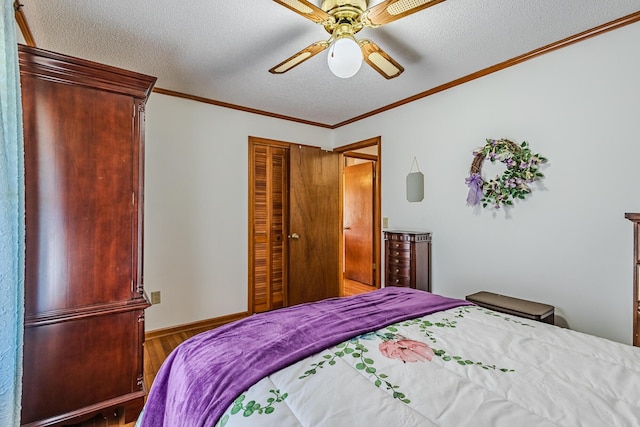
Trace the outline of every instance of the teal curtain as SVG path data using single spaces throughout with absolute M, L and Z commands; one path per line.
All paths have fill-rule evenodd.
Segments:
M 25 249 L 24 224 L 24 172 L 22 119 L 16 29 L 12 0 L 3 0 L 2 17 L 0 24 L 0 226 L 0 425 L 10 427 L 20 425 L 20 417 L 24 302 L 24 253 Z

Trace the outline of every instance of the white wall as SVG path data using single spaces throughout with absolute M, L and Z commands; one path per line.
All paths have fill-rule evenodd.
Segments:
M 248 222 L 248 135 L 320 146 L 330 146 L 330 130 L 261 116 L 153 93 L 148 102 L 146 115 L 145 232 L 144 280 L 146 292 L 161 291 L 162 302 L 146 310 L 146 330 L 153 330 L 241 312 L 247 311 Z
M 415 228 L 433 231 L 433 291 L 458 298 L 482 289 L 553 304 L 571 328 L 630 344 L 632 331 L 632 226 L 623 213 L 640 211 L 638 160 L 640 156 L 640 52 L 636 46 L 640 37 L 640 24 L 636 23 L 554 52 L 513 67 L 336 130 L 332 136 L 337 146 L 375 136 L 382 135 L 382 215 L 389 218 L 389 228 Z M 513 208 L 496 212 L 465 206 L 467 191 L 464 181 L 472 160 L 472 151 L 485 144 L 485 138 L 503 138 L 529 142 L 532 150 L 549 158 L 542 186 Z M 404 183 L 415 155 L 425 176 L 425 200 L 419 204 L 406 202 Z
M 156 94 L 151 95 L 147 110 L 145 245 L 145 290 L 162 290 L 162 303 L 147 310 L 147 331 L 245 311 L 247 307 L 247 139 L 249 135 L 323 146 L 338 146 L 382 135 L 383 216 L 389 217 L 391 228 L 418 228 L 433 231 L 433 284 L 436 293 L 459 297 L 483 289 L 553 304 L 571 328 L 629 343 L 631 339 L 632 226 L 623 213 L 640 211 L 636 162 L 640 157 L 640 80 L 640 54 L 636 46 L 640 36 L 640 24 L 633 24 L 345 127 L 332 131 Z M 533 150 L 549 158 L 542 187 L 512 209 L 495 212 L 467 207 L 465 179 L 472 160 L 471 152 L 484 144 L 484 139 L 502 137 L 519 142 L 527 139 Z M 415 155 L 426 178 L 424 202 L 406 203 L 404 181 Z

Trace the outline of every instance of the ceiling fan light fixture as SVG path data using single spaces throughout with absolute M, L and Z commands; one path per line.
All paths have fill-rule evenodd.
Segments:
M 340 78 L 349 78 L 355 75 L 360 69 L 362 62 L 362 52 L 360 47 L 356 40 L 351 36 L 344 36 L 335 40 L 329 49 L 328 56 L 328 65 L 333 74 Z

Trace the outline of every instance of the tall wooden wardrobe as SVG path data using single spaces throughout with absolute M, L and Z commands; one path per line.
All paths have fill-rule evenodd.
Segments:
M 136 418 L 144 402 L 143 373 L 144 312 L 149 305 L 143 291 L 142 268 L 144 125 L 144 107 L 156 78 L 25 46 L 19 46 L 25 145 L 26 260 L 25 283 L 25 317 L 22 425 L 45 426 L 75 423 L 107 411 L 124 411 L 127 423 Z

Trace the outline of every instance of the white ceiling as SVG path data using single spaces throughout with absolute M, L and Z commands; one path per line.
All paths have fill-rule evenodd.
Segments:
M 362 29 L 357 38 L 370 38 L 404 67 L 405 73 L 388 81 L 365 64 L 354 78 L 344 80 L 336 77 L 328 70 L 325 51 L 282 75 L 270 74 L 269 69 L 313 42 L 328 39 L 328 34 L 323 28 L 271 0 L 76 0 L 21 0 L 26 18 L 38 47 L 159 77 L 155 87 L 330 126 L 335 125 L 536 49 L 633 13 L 640 11 L 640 0 L 449 0 L 376 29 Z M 381 1 L 372 0 L 369 7 Z

